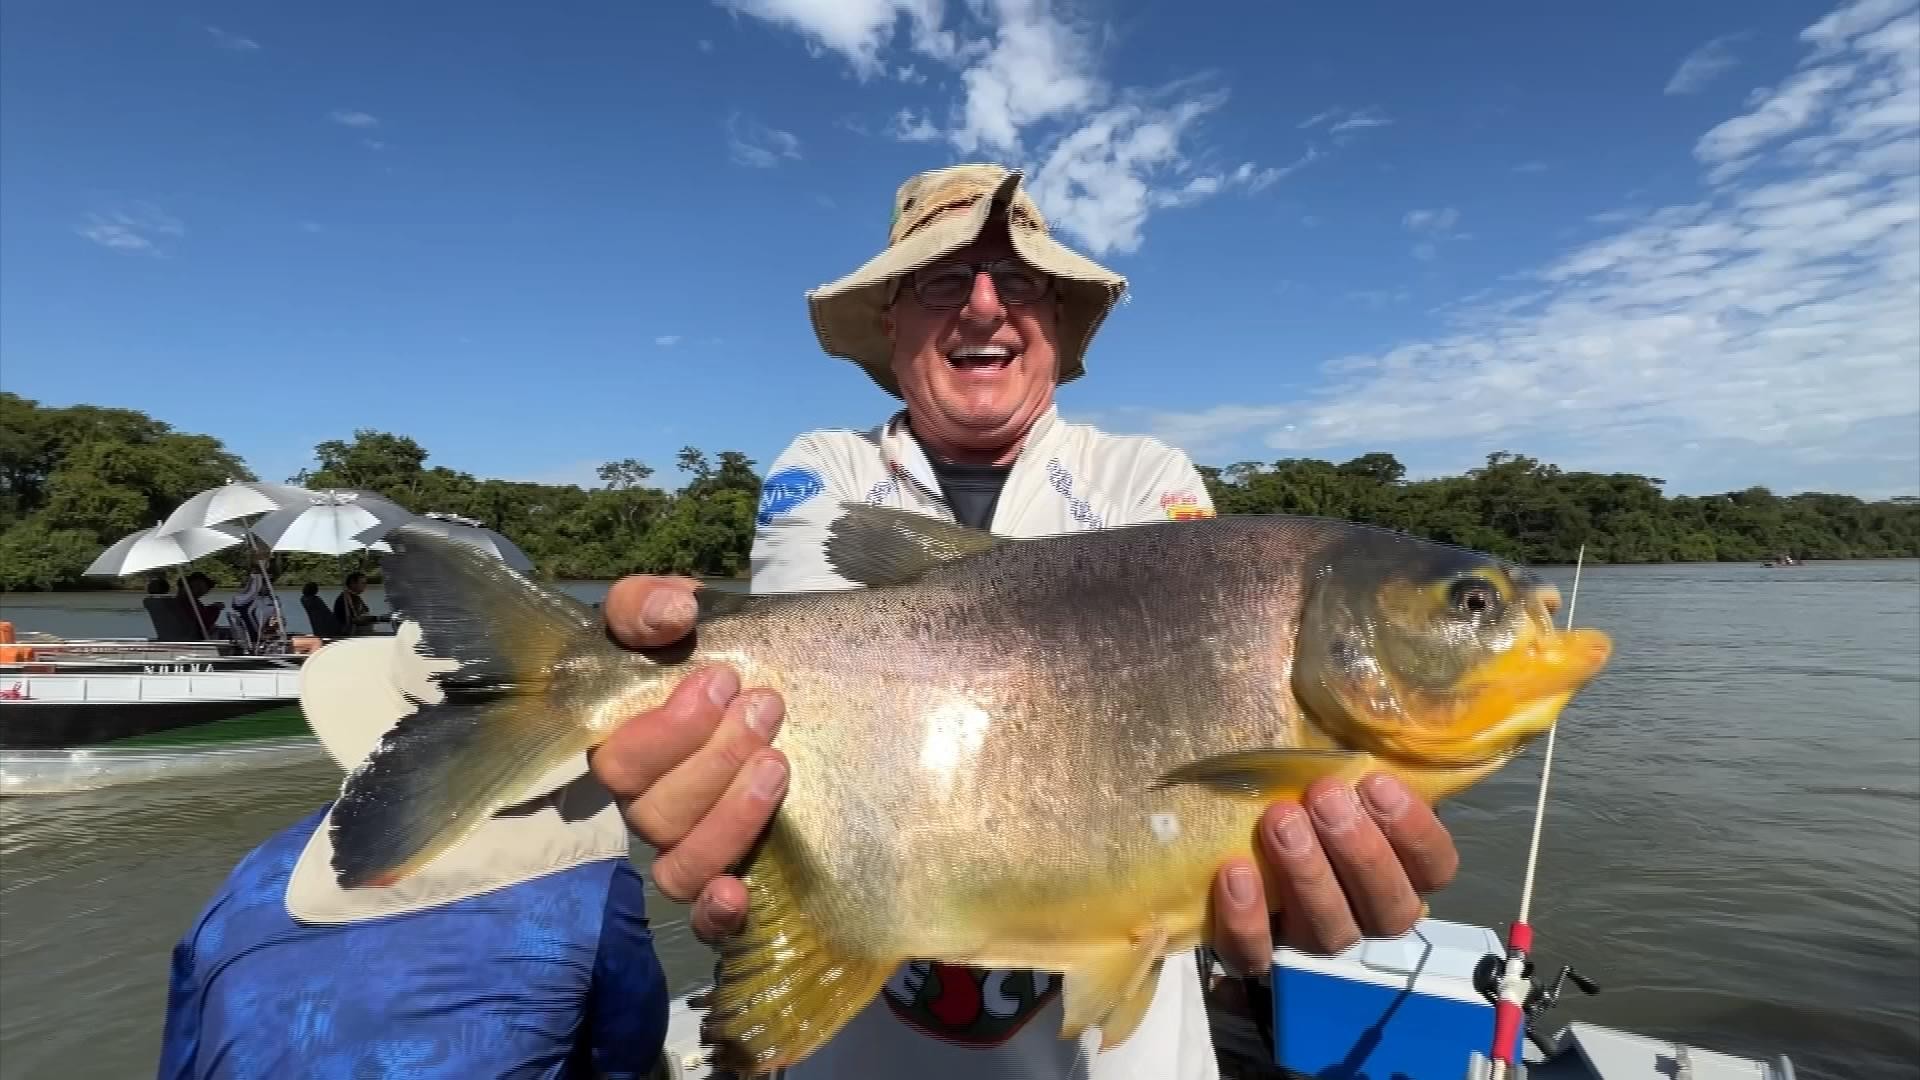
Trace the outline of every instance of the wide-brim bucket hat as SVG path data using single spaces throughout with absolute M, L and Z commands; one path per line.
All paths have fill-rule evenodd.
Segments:
M 817 339 L 827 354 L 853 361 L 893 397 L 902 396 L 892 368 L 892 345 L 881 323 L 896 280 L 975 241 L 995 218 L 1004 219 L 1013 249 L 1024 262 L 1054 278 L 1060 304 L 1057 347 L 1059 384 L 1069 382 L 1085 374 L 1085 354 L 1093 337 L 1127 287 L 1126 278 L 1054 240 L 1043 217 L 1023 186 L 1023 172 L 995 164 L 962 164 L 915 174 L 897 189 L 886 248 L 852 273 L 810 291 L 806 296 Z

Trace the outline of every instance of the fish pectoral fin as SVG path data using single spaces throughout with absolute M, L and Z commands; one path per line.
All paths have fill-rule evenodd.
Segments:
M 711 1065 L 751 1078 L 796 1064 L 823 1045 L 875 997 L 906 958 L 860 955 L 846 940 L 833 937 L 834 917 L 803 902 L 802 893 L 811 877 L 784 825 L 777 818 L 765 842 L 756 850 L 741 877 L 749 895 L 744 929 L 721 947 L 713 988 L 704 995 L 701 1038 L 710 1048 Z
M 1151 1004 L 1158 986 L 1164 958 L 1157 955 L 1151 962 L 1143 980 L 1133 993 L 1114 1007 L 1100 1024 L 1102 1038 L 1100 1050 L 1105 1051 L 1124 1043 L 1137 1029 Z
M 824 555 L 834 571 L 845 579 L 871 588 L 909 583 L 933 568 L 990 550 L 1004 540 L 991 533 L 927 517 L 919 513 L 852 502 L 841 503 L 843 513 L 829 525 Z
M 1373 761 L 1370 754 L 1328 749 L 1274 748 L 1233 751 L 1198 760 L 1169 771 L 1152 784 L 1155 789 L 1181 784 L 1197 784 L 1224 794 L 1272 799 L 1298 798 L 1311 783 L 1323 777 L 1358 773 Z
M 1078 968 L 1065 974 L 1063 993 L 1062 1039 L 1076 1039 L 1089 1027 L 1100 1026 L 1103 1030 L 1103 1049 L 1122 1042 L 1137 1025 L 1152 997 L 1169 935 L 1163 923 L 1156 922 L 1133 936 L 1129 942 L 1105 951 Z M 1116 1028 L 1108 1031 L 1107 1025 L 1118 1020 Z

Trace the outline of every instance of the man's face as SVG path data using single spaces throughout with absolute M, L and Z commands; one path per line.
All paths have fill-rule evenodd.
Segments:
M 1010 461 L 1035 418 L 1051 403 L 1057 371 L 1057 295 L 1050 286 L 1032 303 L 1009 302 L 985 270 L 979 269 L 951 306 L 923 302 L 914 290 L 912 277 L 904 281 L 883 323 L 893 341 L 893 367 L 917 434 L 934 447 Z M 916 276 L 925 284 L 955 265 L 1011 260 L 1036 282 L 1046 284 L 1046 276 L 1019 263 L 1002 228 L 922 269 Z

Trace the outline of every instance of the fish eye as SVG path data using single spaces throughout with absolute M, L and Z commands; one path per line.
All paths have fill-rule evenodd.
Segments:
M 1478 618 L 1497 612 L 1500 604 L 1499 592 L 1492 583 L 1479 576 L 1468 576 L 1453 582 L 1448 591 L 1447 601 L 1450 610 L 1457 615 L 1469 618 Z

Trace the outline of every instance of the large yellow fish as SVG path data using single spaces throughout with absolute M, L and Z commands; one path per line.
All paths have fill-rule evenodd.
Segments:
M 1259 813 L 1320 777 L 1390 770 L 1432 800 L 1460 791 L 1501 766 L 1604 666 L 1612 646 L 1602 631 L 1555 629 L 1558 592 L 1525 570 L 1473 552 L 1358 524 L 1275 516 L 1160 523 L 1026 540 L 1005 539 L 906 512 L 848 504 L 831 528 L 826 553 L 840 574 L 869 588 L 785 596 L 716 596 L 687 645 L 640 654 L 610 644 L 600 614 L 457 542 L 405 527 L 387 534 L 386 584 L 395 612 L 421 625 L 423 651 L 461 664 L 437 680 L 446 697 L 402 721 L 345 784 L 333 815 L 334 868 L 343 887 L 377 885 L 406 875 L 456 844 L 491 813 L 526 796 L 534 782 L 663 698 L 694 664 L 720 660 L 785 696 L 788 713 L 775 743 L 792 762 L 788 792 L 767 836 L 741 869 L 750 900 L 743 933 L 723 947 L 704 1027 L 716 1064 L 757 1074 L 795 1063 L 822 1045 L 909 959 L 1062 973 L 1066 1038 L 1097 1026 L 1107 1047 L 1123 1042 L 1142 1018 L 1164 956 L 1207 940 L 1211 881 L 1226 858 L 1252 853 Z

